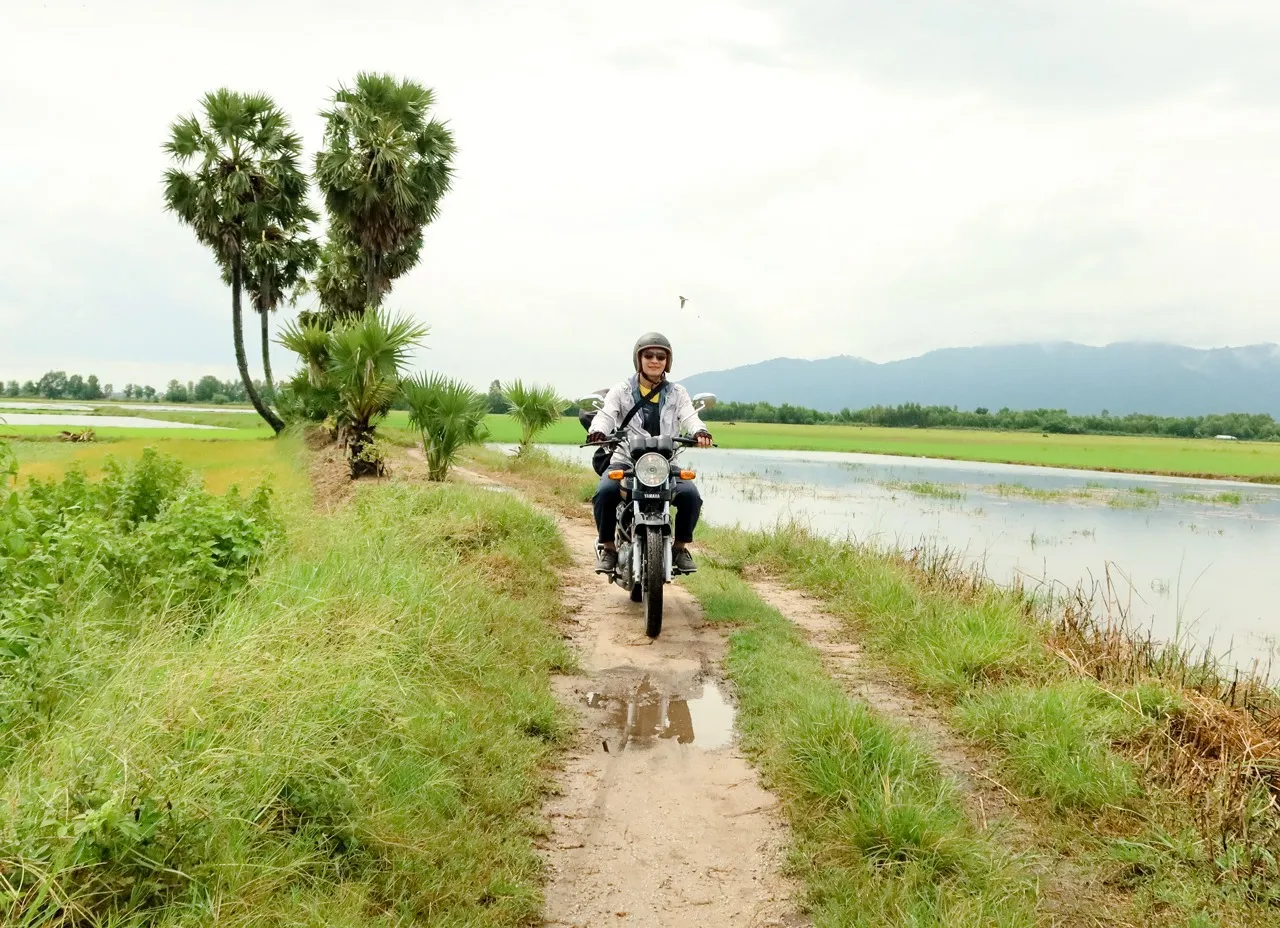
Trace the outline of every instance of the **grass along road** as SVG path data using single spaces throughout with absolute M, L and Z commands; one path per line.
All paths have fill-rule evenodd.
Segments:
M 549 689 L 551 672 L 572 670 L 572 658 L 554 627 L 561 609 L 556 571 L 566 555 L 553 523 L 513 497 L 456 485 L 417 486 L 380 482 L 359 486 L 352 501 L 328 516 L 313 511 L 300 443 L 290 440 L 268 446 L 232 441 L 187 449 L 210 482 L 229 467 L 251 470 L 260 457 L 233 460 L 236 452 L 276 449 L 294 469 L 275 505 L 281 535 L 256 558 L 243 586 L 197 602 L 151 568 L 177 537 L 216 552 L 225 522 L 202 514 L 213 504 L 184 493 L 161 499 L 158 519 L 120 533 L 110 511 L 78 531 L 86 510 L 68 511 L 59 531 L 41 534 L 62 580 L 50 600 L 32 586 L 33 607 L 51 609 L 45 629 L 22 648 L 34 691 L 12 685 L 15 657 L 5 664 L 5 720 L 30 702 L 23 729 L 5 728 L 0 764 L 8 799 L 0 813 L 0 866 L 7 892 L 0 904 L 6 922 L 25 925 L 142 923 L 244 926 L 266 924 L 422 924 L 492 928 L 533 924 L 540 920 L 542 868 L 535 851 L 537 805 L 571 726 Z M 157 481 L 124 475 L 112 500 L 150 500 Z M 138 572 L 138 581 L 107 588 L 103 580 L 122 568 Z M 196 452 L 211 448 L 231 456 L 218 462 Z M 182 445 L 150 436 L 161 450 Z M 187 564 L 164 564 L 183 579 Z M 80 494 L 73 479 L 59 494 Z M 28 455 L 23 470 L 42 463 Z
M 992 772 L 1014 795 L 1018 810 L 1046 840 L 1046 848 L 1108 890 L 1112 911 L 1087 913 L 1109 922 L 1148 924 L 1158 918 L 1188 925 L 1270 926 L 1280 903 L 1280 876 L 1275 865 L 1280 844 L 1275 788 L 1265 773 L 1280 755 L 1273 717 L 1233 708 L 1181 683 L 1194 682 L 1175 661 L 1162 668 L 1137 660 L 1111 636 L 1098 640 L 1053 627 L 1016 595 L 927 564 L 912 563 L 872 548 L 827 541 L 794 529 L 764 533 L 713 530 L 705 538 L 723 564 L 735 572 L 766 571 L 814 595 L 844 626 L 843 641 L 862 648 L 922 695 L 943 704 L 951 730 L 989 753 Z M 1276 707 L 1275 692 L 1256 690 L 1250 699 Z
M 792 887 L 779 875 L 788 835 L 777 809 L 778 799 L 762 788 L 758 776 L 731 740 L 732 717 L 720 696 L 724 638 L 704 625 L 695 600 L 679 587 L 668 588 L 662 636 L 649 640 L 627 595 L 594 573 L 594 530 L 580 520 L 563 519 L 559 525 L 573 560 L 563 568 L 566 621 L 563 628 L 580 663 L 580 674 L 559 679 L 556 689 L 580 708 L 576 745 L 544 811 L 552 831 L 546 854 L 550 875 L 544 923 L 558 925 L 634 925 L 643 928 L 734 928 L 745 925 L 804 925 L 792 897 Z
M 1147 436 L 1045 435 L 1037 433 L 931 429 L 898 429 L 853 426 L 710 422 L 719 447 L 741 449 L 855 452 L 1140 473 L 1229 478 L 1280 484 L 1280 443 L 1173 439 Z M 538 440 L 554 444 L 580 444 L 584 433 L 576 419 L 565 418 L 540 435 Z M 492 441 L 513 444 L 519 437 L 518 425 L 509 417 L 490 415 L 486 421 Z
M 1236 707 L 1234 688 L 1216 690 L 1175 662 L 1149 661 L 1117 639 L 1054 627 L 1016 595 L 875 549 L 832 543 L 797 532 L 751 533 L 712 530 L 699 536 L 716 554 L 701 573 L 683 582 L 702 600 L 709 619 L 732 629 L 727 669 L 740 694 L 747 748 L 756 752 L 772 786 L 786 797 L 811 897 L 825 925 L 910 911 L 918 924 L 953 923 L 982 912 L 985 924 L 1139 924 L 1269 926 L 1275 921 L 1280 824 L 1265 772 L 1278 761 L 1275 722 Z M 924 745 L 901 737 L 892 721 L 861 710 L 850 716 L 831 692 L 823 667 L 789 623 L 759 600 L 745 578 L 765 571 L 811 593 L 834 618 L 833 634 L 923 701 L 936 704 L 950 741 L 965 743 L 981 760 L 980 774 L 1002 785 L 1022 837 L 1008 845 L 997 823 L 994 837 L 961 816 L 958 795 Z M 578 519 L 590 519 L 582 500 L 594 482 L 588 471 L 538 456 L 522 462 L 481 451 L 472 461 Z M 1043 880 L 1038 898 L 1027 897 L 1026 880 L 1047 872 L 1071 875 L 1065 886 Z M 894 883 L 872 860 L 882 852 L 904 882 Z M 985 885 L 972 863 L 981 859 L 1000 877 Z M 1245 700 L 1276 706 L 1275 692 L 1254 690 Z M 929 870 L 946 858 L 946 877 Z M 894 786 L 905 775 L 919 790 Z
M 815 926 L 936 926 L 1030 928 L 1038 923 L 1036 879 L 1003 846 L 969 821 L 955 786 L 910 733 L 848 698 L 825 672 L 819 658 L 785 618 L 759 601 L 740 578 L 728 571 L 711 568 L 668 590 L 670 610 L 661 636 L 650 645 L 627 594 L 586 574 L 576 636 L 598 675 L 574 688 L 616 699 L 619 688 L 634 692 L 638 680 L 679 696 L 681 677 L 704 674 L 717 637 L 691 625 L 684 585 L 701 601 L 703 620 L 728 634 L 723 668 L 738 698 L 741 742 L 781 801 L 793 828 L 792 871 L 802 883 Z M 692 805 L 687 801 L 729 773 L 708 766 L 719 751 L 680 754 L 676 744 L 660 741 L 643 754 L 594 749 L 588 753 L 586 789 L 573 777 L 583 760 L 571 764 L 566 793 L 577 800 L 554 805 L 557 821 L 591 815 L 586 825 L 557 831 L 571 852 L 549 891 L 549 921 L 573 924 L 603 924 L 616 906 L 647 925 L 682 925 L 680 896 L 698 897 L 698 925 L 759 923 L 741 910 L 743 889 L 709 893 L 695 881 L 711 856 L 723 850 L 723 829 L 709 828 L 704 815 L 738 817 L 760 802 L 755 788 L 749 798 L 719 788 Z M 571 517 L 564 523 L 580 561 L 590 563 L 592 534 L 582 502 L 583 472 L 538 455 L 516 459 L 481 450 L 470 461 Z M 742 850 L 759 846 L 754 814 L 733 824 L 734 846 L 719 879 L 736 880 L 751 863 Z M 622 791 L 635 797 L 661 794 L 643 804 L 662 823 L 655 838 L 651 820 L 626 821 L 628 802 L 609 797 Z M 626 830 L 634 856 L 651 863 L 645 868 L 616 869 L 617 832 Z M 650 891 L 638 914 L 634 894 L 657 881 Z M 670 782 L 673 758 L 680 757 L 679 774 Z M 673 830 L 688 840 L 670 842 Z M 678 878 L 666 878 L 673 862 Z

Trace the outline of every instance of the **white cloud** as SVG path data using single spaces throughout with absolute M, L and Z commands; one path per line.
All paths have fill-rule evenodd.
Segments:
M 334 84 L 368 68 L 410 75 L 433 87 L 459 142 L 456 185 L 427 236 L 423 265 L 398 283 L 390 304 L 420 316 L 433 330 L 420 361 L 483 385 L 496 376 L 552 380 L 570 393 L 608 383 L 624 372 L 634 335 L 656 326 L 673 336 L 684 374 L 785 354 L 813 357 L 849 352 L 880 360 L 958 344 L 1064 337 L 1090 342 L 1151 337 L 1204 345 L 1276 339 L 1270 323 L 1280 290 L 1269 249 L 1280 231 L 1280 89 L 1267 62 L 1250 55 L 1278 33 L 1269 5 L 1126 4 L 1092 5 L 1097 49 L 1070 23 L 1057 47 L 1041 19 L 965 12 L 973 43 L 937 36 L 961 7 L 892 22 L 868 6 L 775 3 L 662 1 L 639 9 L 577 0 L 557 4 L 388 2 L 367 13 L 346 2 L 6 4 L 0 31 L 21 37 L 0 66 L 0 177 L 0 377 L 31 377 L 50 367 L 107 370 L 118 381 L 232 373 L 228 296 L 206 254 L 162 207 L 159 182 L 167 124 L 216 85 L 268 90 L 293 117 L 312 152 L 321 140 L 319 111 Z M 1158 70 L 1197 28 L 1209 35 L 1184 75 Z M 1037 75 L 1027 35 L 1048 64 L 1096 56 L 1106 67 Z M 1152 36 L 1115 36 L 1137 22 Z M 292 365 L 277 349 L 277 373 Z

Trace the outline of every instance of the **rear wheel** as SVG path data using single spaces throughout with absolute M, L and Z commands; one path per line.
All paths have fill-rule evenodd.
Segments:
M 646 624 L 646 634 L 651 638 L 656 638 L 660 634 L 662 625 L 663 595 L 665 580 L 665 540 L 660 529 L 656 527 L 647 527 L 642 567 L 643 574 L 642 583 L 644 609 Z

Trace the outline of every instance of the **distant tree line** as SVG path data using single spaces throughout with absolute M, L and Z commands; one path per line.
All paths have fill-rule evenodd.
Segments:
M 119 394 L 123 399 L 154 402 L 183 403 L 191 402 L 219 404 L 247 402 L 247 392 L 239 380 L 222 380 L 212 375 L 205 375 L 197 381 L 182 382 L 172 378 L 163 391 L 158 391 L 154 386 L 129 383 L 122 388 Z M 49 371 L 37 381 L 28 380 L 22 383 L 11 379 L 4 384 L 3 395 L 10 398 L 19 397 L 83 401 L 111 399 L 116 393 L 112 384 L 101 384 L 94 373 L 84 377 L 78 374 L 67 375 L 65 371 Z M 269 392 L 261 382 L 254 382 L 259 391 Z
M 878 405 L 856 410 L 846 408 L 833 413 L 787 404 L 724 402 L 703 413 L 703 418 L 712 421 L 742 421 L 799 424 L 859 424 L 889 427 L 924 428 L 961 428 L 1034 431 L 1057 434 L 1106 434 L 1151 435 L 1188 438 L 1209 438 L 1223 434 L 1246 440 L 1280 441 L 1280 426 L 1270 414 L 1234 413 L 1181 417 L 1170 417 L 1136 413 L 1116 417 L 1105 410 L 1095 415 L 1072 415 L 1060 409 L 1012 410 L 1006 407 L 994 412 L 984 407 L 965 412 L 953 406 L 926 406 L 910 403 L 893 406 Z
M 49 371 L 37 381 L 28 380 L 20 384 L 15 380 L 9 380 L 4 384 L 3 395 L 10 398 L 23 397 L 40 397 L 50 399 L 94 400 L 106 398 L 111 395 L 113 389 L 111 384 L 101 385 L 97 376 L 93 374 L 84 377 L 79 374 L 67 375 L 66 371 Z

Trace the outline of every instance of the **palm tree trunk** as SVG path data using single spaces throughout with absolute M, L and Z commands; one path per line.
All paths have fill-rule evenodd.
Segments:
M 275 390 L 271 366 L 269 348 L 269 312 L 265 309 L 259 313 L 261 325 L 261 342 L 262 358 L 265 380 L 270 400 L 275 401 Z
M 233 304 L 233 330 L 234 346 L 237 364 L 247 396 L 258 413 L 272 428 L 278 435 L 284 428 L 284 424 L 262 400 L 252 382 L 248 368 L 243 335 L 241 290 L 242 286 L 242 269 L 239 254 L 233 259 L 232 274 Z
M 373 252 L 367 252 L 366 257 L 366 290 L 365 309 L 376 306 L 378 302 L 376 290 L 376 284 L 377 260 Z
M 367 455 L 374 440 L 375 428 L 366 422 L 351 424 L 348 451 L 348 462 L 352 479 L 370 476 L 382 476 L 385 472 L 384 462 L 375 456 Z

